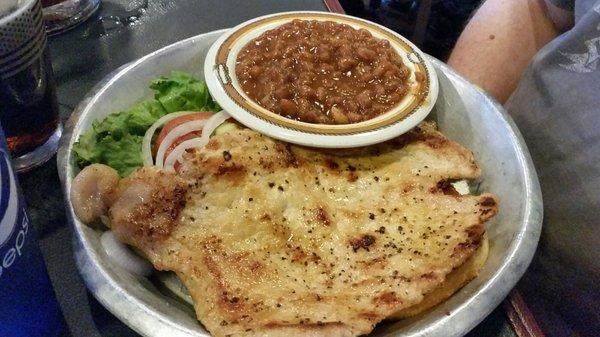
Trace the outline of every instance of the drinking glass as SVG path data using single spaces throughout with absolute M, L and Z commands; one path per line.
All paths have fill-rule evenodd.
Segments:
M 101 0 L 41 0 L 43 8 L 44 18 L 48 34 L 55 34 L 69 29 L 86 20 L 98 9 Z
M 20 172 L 26 171 L 43 163 L 52 157 L 57 149 L 62 130 L 59 115 L 55 84 L 47 42 L 46 34 L 42 20 L 42 8 L 39 0 L 12 0 L 11 6 L 6 6 L 0 14 L 0 123 L 4 129 L 8 146 L 15 168 Z

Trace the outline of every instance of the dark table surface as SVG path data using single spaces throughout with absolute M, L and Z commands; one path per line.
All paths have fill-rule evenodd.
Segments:
M 68 32 L 49 39 L 63 120 L 68 118 L 72 110 L 89 90 L 101 79 L 116 68 L 162 47 L 182 39 L 214 30 L 233 26 L 246 20 L 269 13 L 293 10 L 326 10 L 321 0 L 269 0 L 247 1 L 159 0 L 105 0 L 97 14 L 84 24 Z M 98 303 L 86 289 L 76 267 L 71 248 L 71 232 L 68 228 L 55 158 L 41 167 L 19 177 L 28 205 L 29 215 L 40 236 L 40 243 L 57 296 L 72 335 L 89 337 L 102 336 L 138 336 L 135 332 L 119 321 Z M 513 337 L 513 333 L 502 309 L 498 308 L 468 336 Z M 142 7 L 131 9 L 131 4 L 137 4 Z

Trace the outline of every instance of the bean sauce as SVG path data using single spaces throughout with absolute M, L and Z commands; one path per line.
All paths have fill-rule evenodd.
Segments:
M 357 30 L 348 25 L 327 21 L 305 20 L 294 20 L 275 29 L 267 31 L 244 46 L 237 57 L 236 74 L 243 90 L 252 99 L 264 108 L 288 118 L 310 123 L 329 124 L 343 124 L 356 123 L 377 117 L 401 101 L 408 91 L 408 79 L 410 72 L 400 57 L 387 40 L 375 38 L 368 30 L 362 29 Z

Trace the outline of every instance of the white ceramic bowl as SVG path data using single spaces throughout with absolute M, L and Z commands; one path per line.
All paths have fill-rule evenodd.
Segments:
M 322 12 L 288 12 L 264 16 L 240 24 L 221 36 L 211 47 L 205 60 L 204 67 L 205 78 L 210 91 L 217 102 L 235 119 L 249 127 L 274 138 L 301 145 L 326 148 L 343 148 L 361 146 L 382 142 L 397 136 L 411 129 L 424 119 L 434 106 L 438 93 L 438 83 L 434 68 L 421 51 L 409 41 L 400 35 L 380 25 L 358 18 L 339 14 Z M 392 48 L 399 54 L 410 71 L 409 83 L 410 87 L 406 96 L 394 107 L 380 116 L 360 123 L 339 125 L 315 124 L 293 120 L 272 112 L 262 107 L 247 96 L 241 88 L 237 78 L 235 68 L 238 54 L 247 43 L 265 32 L 296 19 L 308 20 L 332 21 L 349 25 L 356 29 L 368 29 L 374 37 L 388 40 Z M 416 73 L 420 73 L 424 80 L 416 81 Z

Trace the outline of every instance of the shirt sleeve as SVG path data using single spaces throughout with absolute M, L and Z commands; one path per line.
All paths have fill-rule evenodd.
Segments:
M 573 11 L 574 9 L 575 0 L 545 0 L 552 4 L 558 7 L 569 11 Z

